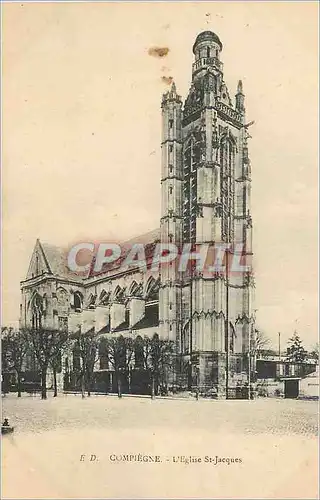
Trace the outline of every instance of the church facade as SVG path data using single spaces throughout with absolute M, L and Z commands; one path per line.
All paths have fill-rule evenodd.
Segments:
M 134 243 L 142 243 L 148 256 L 158 243 L 175 245 L 180 248 L 187 244 L 193 252 L 204 246 L 222 245 L 226 250 L 225 269 L 208 274 L 193 264 L 182 272 L 176 262 L 155 269 L 149 265 L 145 271 L 136 266 L 126 270 L 118 263 L 104 266 L 98 274 L 89 269 L 85 276 L 79 276 L 68 268 L 66 251 L 37 240 L 26 278 L 21 284 L 20 327 L 39 328 L 43 327 L 85 332 L 92 331 L 100 338 L 120 335 L 134 339 L 155 336 L 174 341 L 177 360 L 175 374 L 171 382 L 183 389 L 197 386 L 205 390 L 214 389 L 218 397 L 226 398 L 226 389 L 249 381 L 254 370 L 249 355 L 253 320 L 252 305 L 254 284 L 250 266 L 246 272 L 230 272 L 228 261 L 241 247 L 241 258 L 251 262 L 252 250 L 252 222 L 250 205 L 251 183 L 251 172 L 247 141 L 248 135 L 245 113 L 245 100 L 241 80 L 232 101 L 225 81 L 221 59 L 222 44 L 218 36 L 209 30 L 198 35 L 193 46 L 194 59 L 190 89 L 184 104 L 174 83 L 161 100 L 162 122 L 161 211 L 160 228 L 135 239 Z M 112 371 L 101 367 L 98 362 L 96 373 Z M 72 369 L 72 357 L 64 362 Z M 129 248 L 132 241 L 123 246 Z M 135 369 L 133 356 L 132 369 Z

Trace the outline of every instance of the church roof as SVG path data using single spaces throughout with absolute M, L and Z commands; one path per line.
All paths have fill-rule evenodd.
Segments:
M 45 255 L 47 259 L 51 270 L 53 274 L 58 275 L 62 277 L 67 277 L 71 278 L 71 275 L 76 278 L 76 274 L 71 271 L 68 266 L 67 259 L 67 251 L 51 244 L 45 243 L 41 243 Z
M 145 254 L 147 261 L 150 256 L 153 255 L 153 249 L 157 241 L 160 241 L 160 230 L 161 229 L 157 228 L 127 241 L 121 244 L 122 253 L 118 260 L 114 262 L 107 263 L 103 266 L 101 271 L 95 273 L 94 269 L 95 259 L 92 260 L 91 270 L 90 271 L 88 277 L 100 276 L 107 272 L 118 269 L 126 257 L 133 244 L 143 244 L 145 247 Z
M 81 282 L 84 278 L 69 269 L 67 261 L 68 252 L 67 250 L 51 244 L 41 242 L 37 239 L 30 262 L 28 272 L 26 278 L 27 280 L 41 275 L 45 273 L 51 274 L 70 280 L 76 280 Z
M 122 250 L 122 254 L 119 261 L 105 265 L 99 273 L 93 272 L 94 264 L 93 258 L 90 271 L 82 274 L 74 272 L 69 269 L 67 260 L 68 256 L 68 250 L 51 244 L 41 242 L 37 239 L 30 262 L 26 278 L 28 280 L 46 273 L 54 275 L 64 279 L 82 282 L 85 278 L 101 275 L 107 272 L 120 267 L 122 261 L 123 261 L 132 245 L 136 243 L 144 244 L 146 256 L 148 259 L 148 253 L 152 253 L 153 248 L 156 242 L 160 240 L 160 229 L 157 228 L 127 241 L 121 244 Z

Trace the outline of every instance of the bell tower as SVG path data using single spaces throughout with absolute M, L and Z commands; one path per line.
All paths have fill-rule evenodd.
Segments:
M 182 239 L 182 199 L 183 183 L 182 160 L 182 101 L 176 90 L 176 86 L 173 82 L 171 89 L 163 95 L 162 104 L 162 141 L 161 145 L 162 155 L 161 186 L 161 209 L 162 215 L 160 223 L 160 234 L 161 242 L 164 246 L 174 244 L 179 249 Z M 181 327 L 181 290 L 178 269 L 178 260 L 161 266 L 160 277 L 159 304 L 160 302 L 159 315 L 161 336 L 165 339 L 174 340 L 179 346 L 179 334 Z
M 232 261 L 237 251 L 246 257 L 252 253 L 251 242 L 252 222 L 250 208 L 250 192 L 251 188 L 250 165 L 247 143 L 248 136 L 245 121 L 245 101 L 242 83 L 239 82 L 234 102 L 232 101 L 224 78 L 221 58 L 222 44 L 218 36 L 209 30 L 198 35 L 193 46 L 194 59 L 190 89 L 184 104 L 182 116 L 182 181 L 183 185 L 182 204 L 182 244 L 190 243 L 195 247 L 207 244 L 211 246 L 224 245 L 228 250 L 228 261 Z M 248 366 L 249 324 L 251 320 L 251 296 L 252 280 L 248 273 L 230 273 L 229 264 L 224 272 L 204 273 L 192 266 L 191 272 L 182 277 L 181 296 L 181 354 L 189 368 L 191 383 L 203 389 L 215 389 L 219 397 L 226 397 L 226 388 L 236 384 L 237 380 L 245 380 L 248 376 Z

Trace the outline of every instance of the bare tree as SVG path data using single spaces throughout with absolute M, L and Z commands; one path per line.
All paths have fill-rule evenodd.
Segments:
M 91 395 L 92 387 L 93 380 L 94 368 L 99 356 L 97 335 L 94 332 L 94 330 L 90 330 L 82 334 L 80 330 L 74 337 L 76 340 L 76 348 L 80 358 L 80 364 L 79 369 L 81 384 L 81 390 L 82 398 L 86 397 L 85 396 L 85 390 L 90 398 Z
M 175 349 L 175 342 L 168 340 L 160 339 L 158 334 L 154 334 L 152 338 L 145 337 L 144 341 L 145 345 L 145 367 L 149 370 L 151 381 L 151 398 L 154 399 L 156 394 L 158 393 L 159 385 L 166 389 L 168 380 L 168 373 L 173 368 Z
M 41 369 L 41 399 L 47 399 L 47 392 L 46 381 L 48 368 L 50 364 L 54 363 L 57 358 L 61 355 L 61 351 L 66 347 L 69 337 L 68 332 L 55 329 L 45 328 L 40 328 L 38 329 L 27 329 L 24 331 L 26 336 L 29 340 L 34 349 L 35 354 Z
M 23 331 L 14 329 L 10 327 L 8 328 L 4 327 L 1 331 L 2 337 L 2 359 L 4 366 L 7 370 L 14 370 L 17 375 L 17 387 L 18 397 L 21 397 L 21 383 L 23 362 L 24 362 L 29 346 L 28 339 Z
M 252 333 L 251 346 L 251 353 L 255 355 L 259 355 L 265 352 L 270 350 L 271 342 L 270 338 L 262 331 L 257 328 L 255 328 Z
M 53 375 L 54 396 L 55 397 L 57 397 L 58 393 L 57 386 L 57 374 L 60 370 L 61 372 L 61 352 L 60 352 L 50 360 L 50 365 L 52 369 Z
M 118 337 L 110 337 L 105 339 L 105 344 L 108 360 L 114 370 L 117 384 L 117 390 L 119 399 L 122 397 L 122 388 L 121 375 L 122 373 L 126 374 L 129 370 L 134 350 L 133 339 L 121 336 L 120 336 Z

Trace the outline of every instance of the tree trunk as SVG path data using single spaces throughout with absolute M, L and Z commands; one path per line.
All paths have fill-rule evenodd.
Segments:
M 151 377 L 152 378 L 151 383 L 151 399 L 155 399 L 155 377 L 153 373 Z
M 41 372 L 41 399 L 45 400 L 46 398 L 47 400 L 47 390 L 46 385 L 47 369 L 47 365 L 46 365 L 42 367 Z
M 117 373 L 117 383 L 118 397 L 120 398 L 122 397 L 121 386 L 121 382 L 120 375 L 121 374 Z
M 131 370 L 129 370 L 128 375 L 128 391 L 130 395 L 131 392 Z
M 18 397 L 21 397 L 21 372 L 19 371 L 17 371 L 17 387 Z
M 57 397 L 57 371 L 55 365 L 53 368 L 53 374 L 54 390 L 54 397 Z
M 91 378 L 89 375 L 87 378 L 87 394 L 89 398 L 91 395 Z
M 82 372 L 81 379 L 81 394 L 83 400 L 85 397 L 85 377 L 83 373 Z

